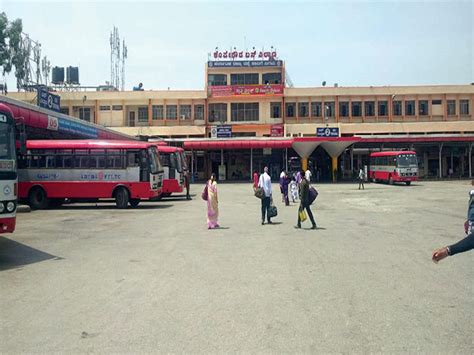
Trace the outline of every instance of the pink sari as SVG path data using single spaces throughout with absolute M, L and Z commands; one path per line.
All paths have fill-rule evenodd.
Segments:
M 217 188 L 217 184 L 215 181 L 211 183 L 210 179 L 207 185 L 208 190 L 207 209 L 207 220 L 208 228 L 211 229 L 219 227 L 218 220 L 218 207 Z

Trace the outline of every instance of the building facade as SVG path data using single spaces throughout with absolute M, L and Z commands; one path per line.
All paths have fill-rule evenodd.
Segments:
M 310 165 L 314 170 L 322 169 L 320 177 L 330 179 L 336 165 L 342 178 L 346 178 L 354 168 L 366 162 L 369 151 L 378 149 L 418 148 L 422 176 L 468 176 L 467 163 L 471 164 L 471 139 L 474 135 L 474 85 L 445 85 L 358 87 L 326 87 L 300 88 L 292 87 L 285 76 L 285 63 L 270 56 L 264 60 L 222 60 L 210 61 L 205 64 L 205 86 L 203 90 L 181 91 L 177 90 L 155 91 L 90 91 L 60 92 L 62 113 L 105 126 L 129 135 L 153 138 L 159 137 L 179 140 L 194 139 L 215 139 L 219 136 L 235 139 L 263 139 L 267 137 L 316 137 L 319 129 L 333 128 L 337 137 L 371 138 L 373 140 L 359 142 L 351 147 L 351 164 L 347 163 L 348 149 L 335 158 L 316 147 L 308 156 Z M 226 178 L 249 178 L 252 169 L 260 169 L 263 164 L 273 163 L 275 171 L 286 168 L 291 157 L 301 155 L 293 149 L 275 149 L 270 153 L 259 148 L 234 151 L 230 149 L 215 149 L 211 146 L 205 151 L 200 151 L 194 156 L 195 168 L 202 176 L 226 162 Z M 8 93 L 13 98 L 30 102 L 35 102 L 35 93 Z M 253 164 L 248 167 L 249 159 Z

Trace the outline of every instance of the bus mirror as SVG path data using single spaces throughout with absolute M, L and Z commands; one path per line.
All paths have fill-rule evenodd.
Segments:
M 27 151 L 26 144 L 26 132 L 20 132 L 20 151 L 22 155 L 26 155 Z

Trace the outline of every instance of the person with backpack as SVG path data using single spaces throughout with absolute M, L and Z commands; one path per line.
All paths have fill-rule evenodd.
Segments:
M 310 186 L 304 175 L 303 174 L 300 186 L 300 205 L 298 211 L 298 217 L 297 224 L 294 228 L 301 229 L 301 221 L 302 223 L 301 217 L 305 210 L 312 224 L 311 229 L 318 229 L 312 213 L 310 206 L 316 197 L 317 193 L 315 189 Z M 310 189 L 314 190 L 310 194 Z

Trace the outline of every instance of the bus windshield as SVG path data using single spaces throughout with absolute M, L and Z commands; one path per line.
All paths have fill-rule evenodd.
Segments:
M 152 174 L 156 174 L 163 171 L 158 152 L 156 148 L 155 147 L 152 147 L 148 148 L 148 149 L 150 165 L 150 171 Z
M 178 152 L 173 152 L 175 153 L 171 153 L 171 167 L 175 169 L 179 172 L 183 172 L 182 166 L 181 159 Z
M 4 122 L 0 122 L 0 159 L 5 160 L 11 160 L 15 159 L 15 154 L 13 134 L 13 127 L 9 124 Z M 0 115 L 3 116 L 5 115 Z
M 180 154 L 181 159 L 182 169 L 183 167 L 186 171 L 190 169 L 188 169 L 188 165 L 186 156 L 187 155 L 183 152 L 178 153 Z
M 398 155 L 398 166 L 401 167 L 417 167 L 417 159 L 416 155 L 412 154 L 402 154 Z

